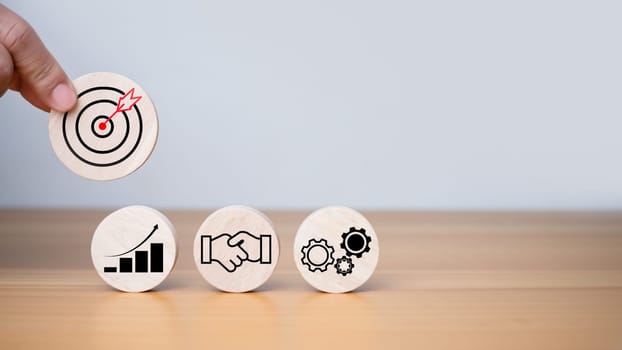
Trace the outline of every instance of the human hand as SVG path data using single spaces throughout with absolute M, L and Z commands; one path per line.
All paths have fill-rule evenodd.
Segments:
M 55 110 L 61 112 L 65 112 L 71 109 L 77 101 L 77 97 L 72 85 L 64 71 L 46 48 L 32 27 L 23 19 L 0 3 L 0 98 L 9 89 L 20 92 L 22 96 L 34 106 L 45 111 Z
M 232 237 L 230 234 L 225 233 L 215 237 L 208 235 L 201 235 L 201 264 L 209 264 L 213 261 L 218 263 L 227 271 L 231 273 L 233 272 L 242 265 L 243 261 L 248 259 L 248 255 L 246 251 L 240 247 L 240 243 L 231 245 L 229 242 Z
M 248 261 L 255 262 L 259 262 L 263 264 L 267 264 L 271 263 L 271 235 L 263 235 L 257 236 L 245 231 L 240 231 L 228 240 L 229 245 L 239 246 L 248 254 Z

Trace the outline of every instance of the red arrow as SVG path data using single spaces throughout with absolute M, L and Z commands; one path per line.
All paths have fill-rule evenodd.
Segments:
M 116 109 L 107 119 L 99 124 L 100 130 L 106 130 L 106 125 L 114 116 L 120 112 L 124 112 L 132 109 L 135 104 L 143 97 L 141 96 L 134 96 L 134 87 L 126 93 L 126 94 L 119 98 Z

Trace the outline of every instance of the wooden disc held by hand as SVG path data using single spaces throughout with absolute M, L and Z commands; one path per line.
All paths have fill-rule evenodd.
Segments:
M 130 79 L 114 73 L 91 73 L 75 79 L 73 83 L 78 95 L 77 105 L 70 111 L 65 113 L 51 111 L 49 118 L 49 136 L 53 150 L 64 165 L 77 174 L 86 178 L 96 180 L 111 180 L 123 177 L 135 171 L 149 158 L 157 142 L 158 130 L 158 119 L 154 105 L 143 89 Z
M 242 206 L 230 206 L 218 210 L 207 217 L 200 227 L 195 237 L 194 244 L 194 259 L 197 267 L 202 276 L 213 286 L 223 291 L 232 292 L 244 292 L 252 290 L 263 284 L 272 274 L 278 261 L 280 249 L 278 237 L 270 220 L 261 212 L 253 208 Z
M 114 288 L 128 292 L 140 292 L 152 289 L 164 281 L 174 267 L 178 255 L 175 230 L 170 221 L 161 213 L 154 209 L 144 206 L 130 206 L 118 210 L 110 214 L 100 223 L 95 232 L 92 240 L 91 249 L 92 260 L 96 270 L 102 279 Z
M 296 265 L 304 279 L 314 287 L 322 291 L 334 293 L 341 293 L 354 290 L 366 282 L 374 272 L 378 261 L 379 253 L 378 238 L 372 226 L 363 215 L 352 209 L 345 207 L 327 207 L 318 210 L 309 215 L 303 222 L 299 228 L 294 241 L 294 257 Z

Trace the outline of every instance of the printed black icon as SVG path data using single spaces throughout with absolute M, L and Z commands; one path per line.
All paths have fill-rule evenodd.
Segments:
M 335 264 L 336 272 L 344 276 L 351 273 L 354 267 L 354 262 L 353 264 L 352 259 L 347 256 L 343 256 L 343 257 L 337 259 L 337 260 Z
M 158 224 L 154 225 L 152 230 L 141 242 L 129 250 L 119 254 L 105 256 L 108 257 L 119 257 L 119 267 L 113 266 L 104 267 L 104 273 L 116 273 L 117 271 L 121 273 L 130 273 L 134 272 L 138 273 L 157 272 L 163 272 L 163 259 L 164 243 L 150 243 L 150 250 L 136 250 L 144 244 L 158 229 Z M 122 256 L 130 253 L 135 251 L 134 257 L 122 257 Z
M 370 251 L 369 243 L 371 242 L 371 237 L 366 235 L 366 231 L 364 228 L 358 229 L 354 227 L 350 227 L 349 231 L 342 234 L 342 242 L 340 245 L 341 248 L 345 250 L 348 256 L 356 256 L 357 258 L 361 258 L 363 254 Z
M 307 245 L 303 246 L 301 250 L 302 256 L 302 264 L 307 266 L 308 270 L 312 272 L 318 271 L 326 272 L 329 266 L 334 263 L 333 252 L 334 254 L 334 248 L 327 243 L 326 239 L 310 239 Z
M 247 261 L 253 263 L 268 264 L 272 264 L 272 236 L 268 234 L 263 234 L 258 236 L 246 231 L 239 231 L 233 235 L 225 233 L 216 236 L 210 235 L 201 235 L 201 264 L 210 264 L 214 262 L 219 264 L 225 270 L 230 273 L 234 272 Z
M 63 115 L 62 130 L 64 140 L 69 150 L 77 158 L 87 164 L 97 167 L 107 167 L 116 165 L 124 161 L 134 154 L 140 143 L 143 136 L 143 119 L 137 103 L 137 98 L 130 96 L 136 102 L 122 106 L 122 99 L 128 96 L 128 92 L 109 86 L 97 86 L 80 92 L 78 96 L 80 100 L 85 101 L 84 105 L 74 118 L 72 113 L 68 112 Z M 101 106 L 106 106 L 113 114 L 119 114 L 118 118 L 112 119 L 106 115 L 102 115 L 96 112 Z
M 345 255 L 335 260 L 333 257 L 335 250 L 324 238 L 319 239 L 311 238 L 301 249 L 302 256 L 301 263 L 306 266 L 312 272 L 320 271 L 325 273 L 330 265 L 334 266 L 337 274 L 344 276 L 351 274 L 355 266 L 351 257 L 362 258 L 363 254 L 370 252 L 370 248 L 371 237 L 366 234 L 366 230 L 363 228 L 350 227 L 347 232 L 342 233 L 340 247 L 345 251 Z

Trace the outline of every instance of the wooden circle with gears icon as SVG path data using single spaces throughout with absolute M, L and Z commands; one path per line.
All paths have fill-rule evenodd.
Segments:
M 174 227 L 167 217 L 155 209 L 144 206 L 130 206 L 118 210 L 107 216 L 99 225 L 94 233 L 91 245 L 91 252 L 93 263 L 97 272 L 103 280 L 116 289 L 128 292 L 140 292 L 149 290 L 154 288 L 164 281 L 175 265 L 178 253 L 176 234 Z
M 244 292 L 252 290 L 263 284 L 272 274 L 278 261 L 280 251 L 278 237 L 272 224 L 268 217 L 256 209 L 244 206 L 230 206 L 218 210 L 207 217 L 200 227 L 195 237 L 194 244 L 194 260 L 200 273 L 208 283 L 221 290 L 231 292 Z
M 345 207 L 327 207 L 315 211 L 305 219 L 299 228 L 294 241 L 294 259 L 297 267 L 305 280 L 314 287 L 325 292 L 340 293 L 351 291 L 361 286 L 371 277 L 377 265 L 379 254 L 378 238 L 372 226 L 363 215 L 352 209 Z
M 131 80 L 118 74 L 104 72 L 88 74 L 75 79 L 73 83 L 78 95 L 77 104 L 71 111 L 64 113 L 54 111 L 50 113 L 48 126 L 51 145 L 57 156 L 64 165 L 77 174 L 86 178 L 96 180 L 111 180 L 123 177 L 133 172 L 145 163 L 151 154 L 157 141 L 158 131 L 158 119 L 154 105 L 143 89 Z

